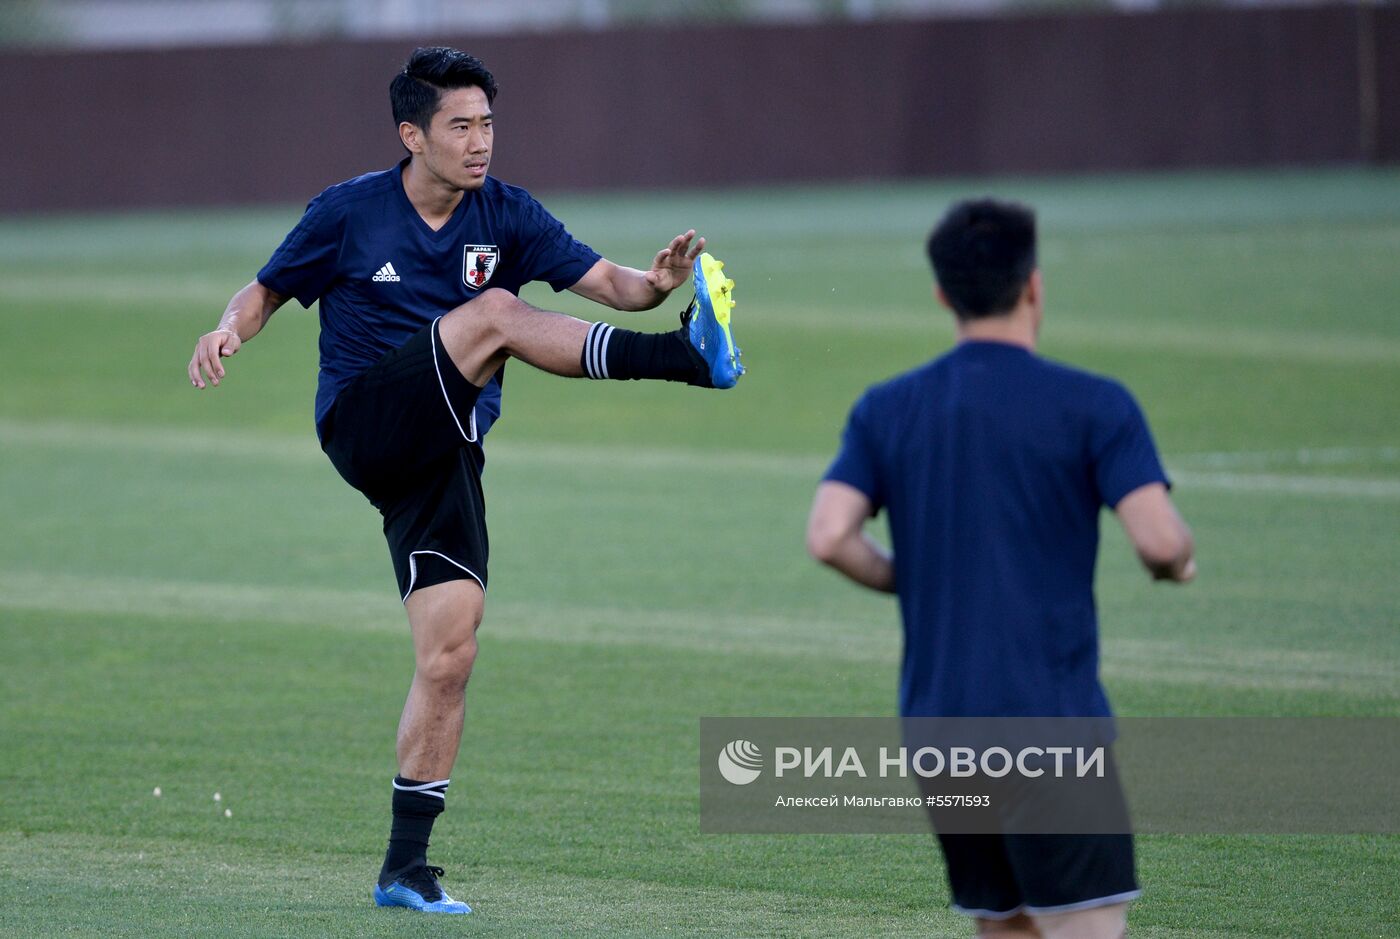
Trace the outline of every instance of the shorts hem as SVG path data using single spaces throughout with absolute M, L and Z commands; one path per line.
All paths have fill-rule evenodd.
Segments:
M 465 441 L 471 443 L 479 443 L 474 404 L 469 414 L 468 424 L 470 433 L 463 428 L 447 388 L 439 362 L 438 347 L 441 343 L 439 332 L 440 316 L 431 323 L 431 347 L 434 366 L 446 405 L 459 432 Z M 479 394 L 479 390 L 463 377 L 463 381 Z M 455 363 L 451 367 L 456 368 Z
M 1007 911 L 994 911 L 978 909 L 971 909 L 952 903 L 950 907 L 952 911 L 967 916 L 981 919 L 994 920 L 1004 920 L 1009 919 L 1025 911 L 1025 906 L 1021 905 Z
M 1142 889 L 1135 889 L 1130 891 L 1068 904 L 1053 906 L 1034 906 L 1026 905 L 1024 909 L 1026 913 L 1033 916 L 1038 915 L 1050 915 L 1074 912 L 1129 902 L 1140 897 L 1142 893 Z
M 404 603 L 415 588 L 417 576 L 417 569 L 416 556 L 422 554 L 433 555 L 462 570 L 479 584 L 484 595 L 486 591 L 486 585 L 483 579 L 475 572 L 465 565 L 440 552 L 429 549 L 422 549 L 410 552 L 409 559 L 410 577 L 408 587 L 400 601 Z
M 970 910 L 966 907 L 959 907 L 957 903 L 948 904 L 952 911 L 976 919 L 1010 919 L 1020 912 L 1025 911 L 1025 907 L 1017 907 L 1013 910 Z
M 996 921 L 1009 919 L 1021 913 L 1031 916 L 1039 916 L 1069 913 L 1129 902 L 1140 897 L 1142 893 L 1141 888 L 1126 892 L 1057 906 L 1036 906 L 1023 904 L 1009 910 L 999 911 L 966 908 L 956 903 L 949 904 L 952 911 L 971 917 Z

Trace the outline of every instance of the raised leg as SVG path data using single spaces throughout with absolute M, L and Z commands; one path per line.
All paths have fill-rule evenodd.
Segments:
M 438 330 L 443 347 L 464 378 L 481 388 L 508 358 L 516 358 L 542 370 L 563 377 L 626 380 L 662 380 L 714 388 L 710 362 L 689 337 L 688 326 L 662 333 L 644 333 L 616 328 L 604 323 L 591 324 L 566 315 L 539 310 L 504 290 L 492 289 L 440 318 Z M 709 354 L 712 359 L 721 354 L 719 346 L 711 341 Z M 731 387 L 740 372 L 740 368 L 723 387 Z
M 483 386 L 508 358 L 516 358 L 542 370 L 565 377 L 583 377 L 581 355 L 590 324 L 567 315 L 538 309 L 502 289 L 487 289 L 470 302 L 444 315 L 439 324 L 439 335 L 446 351 L 466 379 L 479 387 Z

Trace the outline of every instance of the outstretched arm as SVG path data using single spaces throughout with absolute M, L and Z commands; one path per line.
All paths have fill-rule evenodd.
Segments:
M 1192 580 L 1196 574 L 1193 539 L 1189 529 L 1177 511 L 1163 483 L 1151 483 L 1131 491 L 1119 501 L 1114 510 L 1118 516 L 1143 565 L 1155 580 L 1169 580 L 1182 583 Z
M 814 500 L 807 531 L 807 548 L 813 557 L 861 585 L 882 592 L 895 592 L 895 574 L 892 554 L 868 536 L 863 529 L 864 521 L 872 515 L 872 504 L 867 496 L 858 489 L 841 482 L 827 481 L 820 484 Z
M 705 238 L 697 238 L 694 229 L 676 237 L 656 255 L 649 270 L 643 271 L 618 265 L 601 258 L 570 290 L 603 305 L 620 311 L 636 311 L 653 309 L 665 300 L 670 293 L 690 280 L 693 263 L 704 248 Z
M 257 334 L 286 299 L 255 280 L 231 297 L 217 328 L 199 339 L 187 369 L 189 379 L 197 389 L 206 388 L 206 381 L 217 386 L 225 373 L 221 360 L 235 354 L 244 342 Z

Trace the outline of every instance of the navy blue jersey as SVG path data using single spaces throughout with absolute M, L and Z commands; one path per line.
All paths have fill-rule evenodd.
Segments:
M 433 232 L 410 203 L 401 180 L 406 160 L 392 169 L 368 174 L 330 187 L 310 202 L 303 217 L 256 276 L 260 284 L 285 297 L 294 297 L 306 307 L 320 300 L 320 369 L 314 416 L 319 430 L 339 391 L 387 352 L 397 348 L 434 319 L 494 286 L 516 293 L 529 281 L 547 281 L 557 292 L 572 286 L 600 259 L 595 251 L 579 242 L 526 191 L 488 177 L 481 189 L 467 192 L 443 228 Z M 481 393 L 471 419 L 483 436 L 501 412 L 501 373 L 496 374 Z
M 868 390 L 851 411 L 841 450 L 825 478 L 854 486 L 887 512 L 894 551 L 896 584 L 906 636 L 899 702 L 905 716 L 1109 716 L 1109 706 L 1098 677 L 1098 633 L 1093 588 L 1100 510 L 1145 484 L 1167 481 L 1143 414 L 1128 391 L 1116 382 L 1045 360 L 1018 346 L 993 342 L 964 342 L 933 362 Z

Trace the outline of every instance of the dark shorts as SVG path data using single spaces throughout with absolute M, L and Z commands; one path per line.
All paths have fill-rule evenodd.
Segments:
M 1126 833 L 1065 834 L 1018 833 L 1016 819 L 1043 817 L 1048 806 L 1032 804 L 1042 790 L 1031 788 L 1032 795 L 1018 794 L 1013 787 L 993 789 L 993 800 L 1004 807 L 1001 824 L 1008 830 L 997 833 L 970 834 L 937 832 L 946 864 L 954 911 L 985 919 L 1007 919 L 1019 913 L 1038 915 L 1070 912 L 1131 901 L 1141 893 L 1135 874 L 1133 835 Z M 1104 787 L 1094 789 L 1094 797 L 1115 804 L 1101 809 L 1106 817 L 1127 819 L 1127 807 L 1110 752 Z M 938 818 L 931 810 L 930 815 L 938 829 Z M 1109 829 L 1103 831 L 1125 832 L 1127 828 Z
M 488 542 L 481 474 L 485 459 L 476 432 L 474 405 L 481 390 L 464 379 L 442 347 L 435 320 L 401 347 L 386 354 L 340 392 L 322 425 L 322 448 L 342 477 L 379 509 L 402 598 L 415 589 L 454 580 L 473 579 L 485 590 L 487 579 Z
M 1141 894 L 1134 872 L 1133 839 L 1130 834 L 939 834 L 939 839 L 946 864 L 954 911 L 986 919 L 1005 919 L 1020 913 L 1038 915 L 1068 912 L 1126 902 Z

